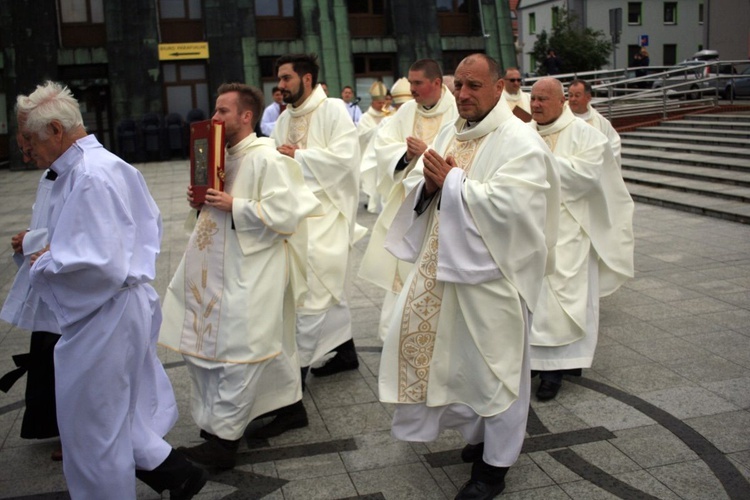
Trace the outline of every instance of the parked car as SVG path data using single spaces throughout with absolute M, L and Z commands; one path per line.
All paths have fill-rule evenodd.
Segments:
M 668 96 L 675 97 L 684 97 L 688 99 L 696 99 L 700 98 L 703 90 L 708 89 L 708 82 L 709 68 L 704 60 L 686 60 L 669 69 L 669 74 L 663 77 L 656 79 L 653 83 L 652 89 L 661 89 L 665 87 L 673 87 L 666 90 Z
M 725 99 L 733 99 L 743 97 L 750 97 L 750 61 L 747 66 L 738 74 L 732 78 L 723 78 L 718 81 L 720 96 Z

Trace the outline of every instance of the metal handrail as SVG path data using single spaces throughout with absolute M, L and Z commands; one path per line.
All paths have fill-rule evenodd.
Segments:
M 750 65 L 750 60 L 714 60 L 683 67 L 665 66 L 632 67 L 612 70 L 602 70 L 553 75 L 565 85 L 576 78 L 588 81 L 592 84 L 594 98 L 591 103 L 609 119 L 659 113 L 666 119 L 669 112 L 678 110 L 690 111 L 718 106 L 720 81 L 734 80 L 740 72 L 736 70 Z M 529 91 L 534 82 L 543 77 L 526 77 L 522 89 Z M 637 70 L 647 70 L 649 74 L 637 77 L 633 76 Z M 719 73 L 720 67 L 730 67 L 731 74 Z M 657 80 L 660 84 L 654 85 Z

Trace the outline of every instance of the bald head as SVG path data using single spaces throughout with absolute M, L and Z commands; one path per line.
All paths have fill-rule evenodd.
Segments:
M 503 80 L 500 79 L 498 65 L 493 59 L 483 54 L 474 54 L 463 59 L 456 69 L 453 93 L 458 107 L 459 115 L 470 122 L 480 121 L 494 108 L 500 98 L 503 88 Z
M 565 100 L 564 92 L 564 88 L 561 82 L 555 78 L 547 77 L 539 80 L 532 86 L 531 95 L 531 107 L 533 119 L 540 125 L 547 125 L 557 120 L 562 113 Z

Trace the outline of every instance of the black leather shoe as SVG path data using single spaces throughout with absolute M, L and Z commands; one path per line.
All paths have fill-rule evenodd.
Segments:
M 476 480 L 470 480 L 462 486 L 455 498 L 455 500 L 489 500 L 493 499 L 503 491 L 505 487 L 504 481 L 492 484 Z
M 223 469 L 225 470 L 234 468 L 236 461 L 237 446 L 225 446 L 216 439 L 209 439 L 202 444 L 189 448 L 183 447 L 177 448 L 186 458 L 192 462 L 205 467 Z
M 536 392 L 537 399 L 541 401 L 546 401 L 555 398 L 560 389 L 562 384 L 558 384 L 547 380 L 542 380 Z
M 287 407 L 281 408 L 277 410 L 276 417 L 269 423 L 256 429 L 246 432 L 247 439 L 266 439 L 277 436 L 289 430 L 306 427 L 309 423 L 306 411 L 302 400 Z
M 359 362 L 357 357 L 356 348 L 353 339 L 350 339 L 329 352 L 337 352 L 326 364 L 318 368 L 313 368 L 309 371 L 314 375 L 320 377 L 329 376 L 341 372 L 349 370 L 356 370 L 359 366 Z
M 194 470 L 188 478 L 178 488 L 170 490 L 170 500 L 190 500 L 198 493 L 199 493 L 206 483 L 209 477 L 209 475 L 207 471 L 199 467 L 193 466 Z
M 484 446 L 483 442 L 473 445 L 468 443 L 463 449 L 461 453 L 461 457 L 462 461 L 466 463 L 470 463 L 475 462 L 482 459 Z

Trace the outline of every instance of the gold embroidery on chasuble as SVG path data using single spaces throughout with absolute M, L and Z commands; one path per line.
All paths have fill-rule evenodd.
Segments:
M 442 121 L 442 115 L 427 117 L 417 113 L 415 117 L 413 129 L 413 135 L 428 144 L 431 144 L 438 132 Z
M 305 115 L 291 117 L 287 135 L 287 143 L 296 146 L 301 149 L 306 149 L 308 136 L 309 124 L 312 117 L 313 113 L 306 113 Z
M 548 134 L 550 135 L 542 136 L 542 137 L 545 143 L 546 143 L 550 150 L 554 152 L 560 133 L 558 132 L 559 133 Z
M 193 353 L 209 359 L 214 359 L 216 354 L 216 340 L 219 324 L 221 300 L 223 295 L 224 263 L 224 255 L 226 232 L 226 218 L 229 214 L 210 207 L 205 207 L 200 213 L 186 250 L 184 271 L 185 275 L 185 314 L 181 347 L 184 352 Z M 225 192 L 230 192 L 237 172 L 237 163 L 227 161 L 225 169 L 226 176 L 224 188 Z
M 444 282 L 437 281 L 439 218 L 439 213 L 436 208 L 438 201 L 434 201 L 431 210 L 431 220 L 428 238 L 417 263 L 414 277 L 408 290 L 401 321 L 399 347 L 398 401 L 404 403 L 424 403 L 426 399 L 429 375 L 438 326 L 444 286 Z M 456 166 L 467 172 L 469 171 L 475 155 L 484 137 L 472 140 L 452 142 L 445 156 L 453 156 Z

